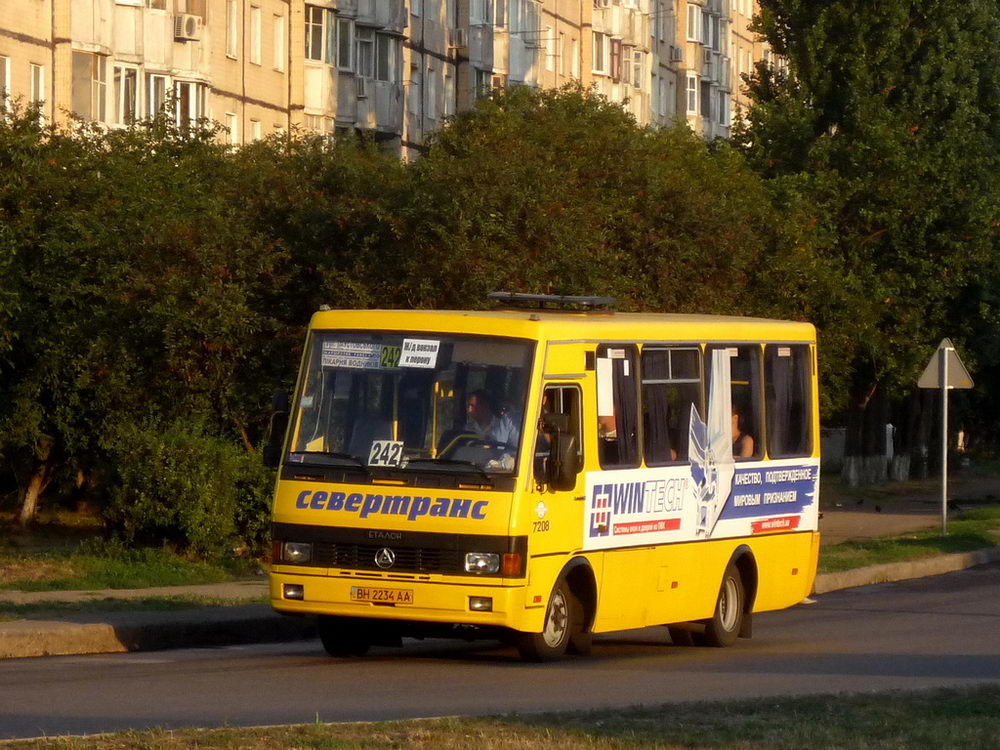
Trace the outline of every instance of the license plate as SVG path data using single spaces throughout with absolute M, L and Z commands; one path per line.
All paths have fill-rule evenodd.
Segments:
M 413 604 L 413 590 L 405 589 L 362 587 L 355 586 L 351 587 L 351 601 L 392 604 Z

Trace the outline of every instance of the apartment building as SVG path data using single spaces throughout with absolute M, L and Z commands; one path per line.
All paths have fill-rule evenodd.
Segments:
M 553 88 L 577 81 L 624 105 L 640 124 L 664 125 L 681 118 L 706 138 L 727 137 L 734 110 L 746 105 L 740 78 L 769 54 L 748 30 L 755 0 L 20 0 L 0 4 L 0 85 L 7 96 L 41 103 L 43 116 L 65 126 L 75 117 L 120 128 L 165 109 L 182 125 L 206 116 L 224 126 L 228 143 L 243 144 L 291 128 L 327 134 L 362 132 L 401 156 L 412 157 L 447 118 L 493 88 L 514 85 Z

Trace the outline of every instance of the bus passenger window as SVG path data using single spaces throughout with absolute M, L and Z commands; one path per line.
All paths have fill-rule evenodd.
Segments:
M 642 350 L 642 381 L 643 443 L 645 463 L 650 467 L 688 459 L 689 418 L 692 404 L 702 414 L 700 352 L 696 347 L 673 348 L 646 346 Z
M 802 345 L 768 345 L 765 350 L 765 388 L 768 434 L 768 454 L 773 457 L 811 456 L 812 448 L 810 439 L 811 413 L 810 404 L 811 360 L 809 347 Z
M 582 457 L 582 446 L 580 426 L 581 422 L 581 400 L 579 387 L 574 386 L 550 386 L 544 390 L 534 454 L 534 475 L 537 483 L 546 482 L 546 459 L 550 456 L 551 436 L 543 427 L 546 416 L 552 414 L 567 415 L 570 433 L 575 439 L 578 457 Z M 578 460 L 577 467 L 582 466 L 582 460 Z
M 706 349 L 706 370 L 707 392 L 711 399 L 712 351 L 723 350 L 729 354 L 731 404 L 730 417 L 734 459 L 758 458 L 763 455 L 760 359 L 760 347 L 755 345 L 743 346 L 711 346 Z M 712 414 L 712 403 L 707 410 Z
M 599 460 L 602 468 L 628 468 L 639 466 L 637 371 L 637 354 L 635 345 L 602 345 L 598 347 L 596 363 L 597 375 L 598 431 Z

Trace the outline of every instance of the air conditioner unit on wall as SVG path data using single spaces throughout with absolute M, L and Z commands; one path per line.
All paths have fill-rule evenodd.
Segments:
M 204 23 L 202 17 L 196 15 L 181 13 L 174 16 L 174 36 L 175 40 L 184 41 L 196 41 L 201 39 Z

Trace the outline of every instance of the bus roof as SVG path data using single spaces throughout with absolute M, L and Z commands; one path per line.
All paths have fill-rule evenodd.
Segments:
M 632 313 L 601 311 L 562 311 L 531 309 L 501 310 L 326 310 L 314 313 L 311 329 L 406 331 L 490 335 L 537 340 L 624 341 L 662 340 L 695 341 L 815 341 L 815 329 L 812 323 L 731 316 L 655 313 Z

